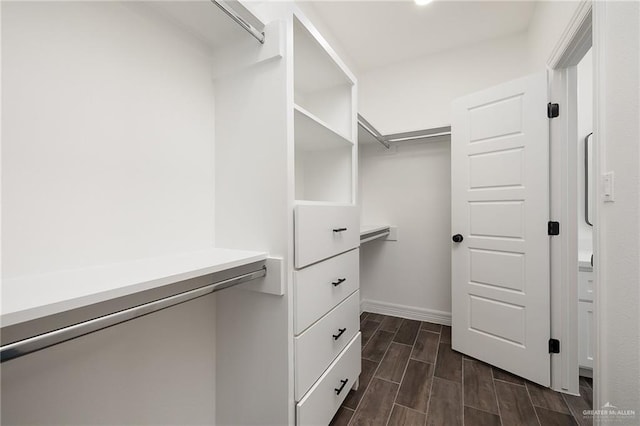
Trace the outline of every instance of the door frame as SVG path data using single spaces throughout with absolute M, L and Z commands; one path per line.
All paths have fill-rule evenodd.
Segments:
M 549 101 L 560 104 L 560 115 L 550 122 L 550 220 L 558 220 L 561 224 L 560 236 L 551 238 L 551 336 L 561 341 L 561 352 L 551 356 L 551 386 L 554 390 L 579 395 L 578 326 L 578 272 L 577 221 L 578 214 L 577 195 L 577 153 L 578 147 L 577 124 L 577 77 L 576 66 L 589 49 L 593 47 L 593 75 L 594 93 L 593 130 L 594 176 L 600 176 L 600 144 L 598 131 L 602 110 L 597 107 L 601 77 L 602 42 L 593 18 L 597 14 L 591 1 L 582 0 L 577 7 L 573 16 L 547 61 L 549 77 Z M 598 203 L 594 202 L 593 223 L 595 346 L 595 356 L 593 370 L 594 396 L 594 406 L 600 406 L 598 401 L 600 352 L 599 348 L 600 312 L 598 305 L 599 284 L 598 271 L 599 248 Z M 600 200 L 598 185 L 594 185 L 594 200 Z

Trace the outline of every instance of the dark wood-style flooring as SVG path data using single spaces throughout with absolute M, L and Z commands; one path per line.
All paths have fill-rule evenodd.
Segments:
M 582 415 L 583 410 L 590 409 L 592 404 L 592 391 L 590 379 L 581 378 L 580 397 L 562 394 L 540 386 L 452 350 L 450 327 L 366 312 L 361 315 L 362 349 L 362 370 L 358 391 L 351 391 L 332 421 L 332 425 L 374 426 L 421 425 L 509 426 L 514 425 L 591 425 L 591 419 Z

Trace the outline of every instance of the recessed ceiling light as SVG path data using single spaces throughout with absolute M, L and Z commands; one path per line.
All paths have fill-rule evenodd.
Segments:
M 430 3 L 434 0 L 415 0 L 415 3 L 420 6 L 422 6 Z

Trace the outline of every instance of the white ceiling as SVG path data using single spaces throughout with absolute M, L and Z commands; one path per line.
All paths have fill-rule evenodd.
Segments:
M 366 72 L 379 67 L 427 55 L 521 32 L 527 29 L 535 7 L 534 1 L 479 1 L 436 0 L 425 6 L 417 6 L 412 0 L 378 1 L 374 0 L 362 1 L 340 0 L 342 1 L 314 1 L 313 7 L 332 33 L 340 42 L 360 72 Z

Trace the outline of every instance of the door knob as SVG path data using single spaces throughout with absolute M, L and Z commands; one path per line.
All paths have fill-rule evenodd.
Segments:
M 463 236 L 460 234 L 454 234 L 452 238 L 453 242 L 458 243 L 462 242 L 463 240 Z

